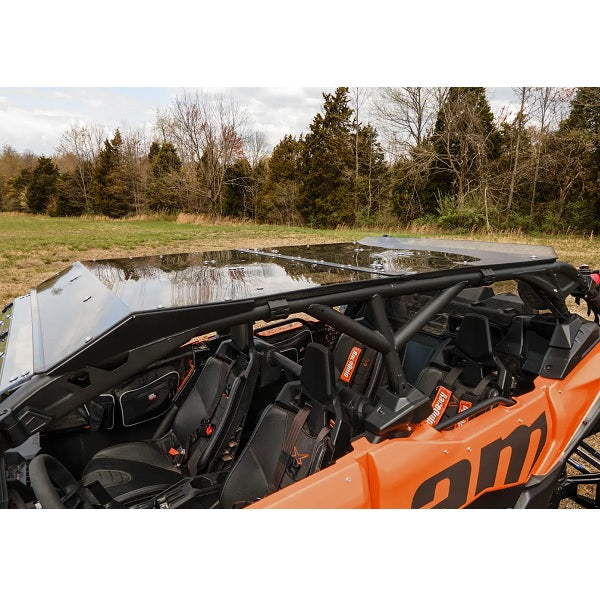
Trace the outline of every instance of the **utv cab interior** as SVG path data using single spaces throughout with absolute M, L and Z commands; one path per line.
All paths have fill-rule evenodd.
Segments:
M 369 276 L 364 280 L 256 303 L 245 299 L 206 308 L 200 305 L 179 310 L 144 313 L 122 326 L 139 343 L 128 350 L 125 333 L 98 340 L 97 347 L 115 349 L 108 357 L 86 348 L 46 375 L 3 396 L 14 407 L 0 418 L 9 449 L 2 458 L 6 475 L 0 501 L 12 507 L 75 508 L 241 508 L 252 504 L 335 464 L 362 437 L 373 445 L 389 439 L 410 437 L 417 427 L 432 427 L 441 432 L 476 425 L 478 417 L 498 406 L 512 406 L 520 395 L 532 390 L 537 376 L 562 378 L 597 343 L 598 327 L 566 309 L 565 298 L 580 285 L 576 270 L 552 263 L 557 272 L 553 286 L 535 275 L 536 264 L 495 270 L 473 268 L 426 278 L 386 280 Z M 517 279 L 518 288 L 506 292 L 501 282 Z M 16 414 L 19 427 L 7 422 Z

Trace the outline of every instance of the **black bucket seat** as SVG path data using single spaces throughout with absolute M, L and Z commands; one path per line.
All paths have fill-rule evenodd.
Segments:
M 256 382 L 259 368 L 253 344 L 251 325 L 232 328 L 231 339 L 222 343 L 215 354 L 207 360 L 193 388 L 175 415 L 169 431 L 158 439 L 122 444 L 106 448 L 96 453 L 84 469 L 81 483 L 85 488 L 98 481 L 112 498 L 120 503 L 129 503 L 153 496 L 188 476 L 192 476 L 224 466 L 223 461 L 233 460 L 241 428 L 245 419 Z
M 300 480 L 326 466 L 347 451 L 350 445 L 350 425 L 348 416 L 340 401 L 334 362 L 331 352 L 320 344 L 310 343 L 307 347 L 299 380 L 290 382 L 284 386 L 273 404 L 265 408 L 252 434 L 224 482 L 219 503 L 223 508 L 242 507 Z

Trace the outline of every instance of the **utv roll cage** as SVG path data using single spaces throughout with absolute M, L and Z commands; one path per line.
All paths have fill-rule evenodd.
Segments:
M 571 316 L 565 301 L 570 294 L 584 294 L 585 283 L 580 272 L 571 265 L 548 258 L 532 256 L 529 264 L 511 263 L 506 257 L 503 264 L 480 267 L 476 264 L 466 264 L 455 270 L 389 276 L 384 279 L 367 279 L 331 284 L 316 289 L 298 289 L 271 296 L 135 312 L 45 372 L 25 376 L 3 391 L 0 407 L 0 452 L 20 445 L 55 419 L 62 417 L 113 386 L 169 355 L 193 338 L 210 332 L 225 330 L 244 324 L 284 319 L 292 314 L 305 312 L 345 332 L 383 354 L 390 389 L 397 395 L 396 400 L 380 411 L 374 410 L 366 427 L 374 441 L 423 418 L 421 408 L 427 409 L 427 397 L 407 385 L 398 352 L 434 316 L 453 301 L 465 289 L 510 280 L 520 281 L 535 307 L 550 310 L 558 324 L 564 324 L 564 334 L 571 346 L 560 359 L 544 366 L 544 376 L 560 377 L 587 352 L 596 340 L 575 340 L 569 324 Z M 396 331 L 392 330 L 383 306 L 384 299 L 413 294 L 435 293 L 440 291 L 413 318 Z M 332 308 L 367 302 L 373 311 L 376 331 L 365 327 Z M 2 310 L 5 317 L 11 316 L 12 304 Z M 480 403 L 473 411 L 485 409 Z

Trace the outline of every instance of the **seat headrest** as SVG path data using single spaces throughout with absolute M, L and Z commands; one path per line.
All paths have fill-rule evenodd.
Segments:
M 309 343 L 306 348 L 304 359 L 300 376 L 301 390 L 311 401 L 324 405 L 329 404 L 337 394 L 335 370 L 332 353 L 325 347 L 316 343 Z
M 468 313 L 464 317 L 455 338 L 456 347 L 465 355 L 472 360 L 477 361 L 486 361 L 493 359 L 493 351 L 490 328 L 488 318 L 482 315 L 472 313 Z

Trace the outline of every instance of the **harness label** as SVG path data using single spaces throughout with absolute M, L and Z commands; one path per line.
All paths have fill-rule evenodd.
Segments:
M 442 386 L 439 386 L 436 395 L 432 404 L 433 411 L 426 420 L 429 425 L 434 426 L 439 422 L 449 403 L 452 396 L 452 391 Z
M 460 413 L 472 407 L 472 402 L 463 400 L 460 400 L 458 409 L 458 413 Z M 459 427 L 465 424 L 468 419 L 463 419 L 456 424 L 456 427 Z
M 351 350 L 348 357 L 345 365 L 339 379 L 347 383 L 351 382 L 354 372 L 363 351 L 363 349 L 355 346 Z

